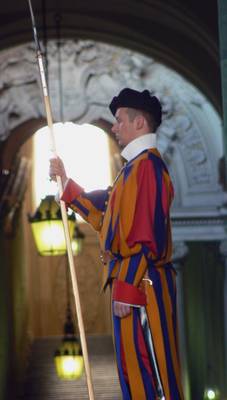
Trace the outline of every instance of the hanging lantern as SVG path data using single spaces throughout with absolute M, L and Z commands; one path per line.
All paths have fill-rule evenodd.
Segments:
M 74 326 L 71 317 L 71 312 L 69 306 L 68 307 L 67 320 L 64 327 L 64 336 L 61 344 L 59 348 L 55 351 L 54 358 L 56 370 L 58 377 L 63 380 L 74 380 L 79 378 L 82 376 L 84 368 L 84 362 L 80 343 L 76 336 L 75 337 Z
M 210 388 L 206 388 L 204 392 L 204 400 L 219 400 L 220 398 L 220 393 L 218 389 L 216 388 L 208 387 Z
M 61 255 L 66 253 L 66 245 L 63 225 L 61 217 L 61 213 L 59 205 L 55 202 L 55 197 L 51 195 L 47 195 L 41 202 L 34 215 L 32 216 L 28 215 L 29 222 L 31 223 L 32 229 L 33 234 L 37 249 L 39 254 L 43 256 Z M 74 228 L 75 224 L 75 217 L 73 212 L 72 214 L 68 215 L 68 219 L 70 236 L 72 238 Z
M 78 379 L 82 376 L 84 368 L 84 363 L 82 354 L 80 346 L 76 337 L 75 340 L 70 341 L 65 339 L 64 338 L 62 344 L 59 348 L 55 353 L 54 357 L 55 361 L 56 371 L 59 378 L 63 380 L 73 380 Z
M 81 252 L 82 251 L 83 241 L 85 237 L 84 233 L 81 231 L 77 225 L 75 225 L 75 226 L 72 238 L 72 250 L 74 255 L 79 255 Z

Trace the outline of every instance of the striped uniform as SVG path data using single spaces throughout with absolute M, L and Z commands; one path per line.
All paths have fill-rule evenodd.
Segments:
M 177 344 L 176 296 L 175 271 L 171 265 L 172 246 L 169 210 L 173 197 L 173 187 L 166 167 L 157 149 L 153 148 L 142 152 L 123 167 L 111 188 L 87 193 L 73 181 L 69 180 L 64 192 L 62 198 L 73 210 L 77 212 L 98 231 L 101 249 L 112 257 L 108 264 L 104 266 L 104 287 L 111 283 L 113 300 L 120 301 L 134 306 L 129 316 L 124 318 L 113 316 L 114 338 L 119 377 L 124 400 L 154 400 L 158 399 L 173 400 L 183 400 L 183 395 L 181 385 L 179 359 Z M 148 341 L 141 318 L 141 309 L 143 309 L 148 329 L 148 335 L 151 340 L 153 348 L 153 357 L 150 350 Z M 152 282 L 143 280 L 144 276 Z

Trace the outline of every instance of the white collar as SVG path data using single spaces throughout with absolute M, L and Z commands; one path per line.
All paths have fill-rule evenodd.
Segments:
M 141 136 L 133 140 L 125 147 L 121 153 L 121 156 L 129 162 L 130 161 L 143 151 L 150 148 L 155 147 L 156 147 L 156 134 L 152 133 L 150 133 Z

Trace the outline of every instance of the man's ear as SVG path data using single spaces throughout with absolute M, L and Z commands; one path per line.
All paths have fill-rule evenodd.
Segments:
M 138 130 L 142 128 L 143 128 L 145 120 L 144 122 L 144 118 L 143 115 L 137 115 L 135 118 L 136 125 L 136 129 L 138 129 Z

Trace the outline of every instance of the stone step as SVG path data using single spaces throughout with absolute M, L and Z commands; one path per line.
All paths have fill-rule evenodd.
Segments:
M 62 338 L 51 337 L 35 340 L 32 347 L 31 355 L 25 384 L 23 393 L 17 400 L 89 400 L 85 375 L 81 379 L 73 381 L 63 381 L 58 378 L 55 372 L 53 355 L 55 351 L 59 346 Z M 118 379 L 113 350 L 112 340 L 110 336 L 88 336 L 87 339 L 89 358 L 91 367 L 95 396 L 95 400 L 122 400 Z

